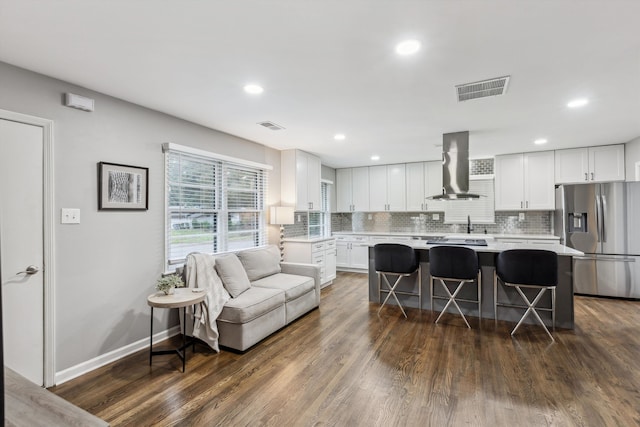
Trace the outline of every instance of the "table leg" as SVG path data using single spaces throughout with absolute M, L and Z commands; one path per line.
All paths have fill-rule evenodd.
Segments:
M 182 345 L 183 351 L 183 373 L 185 372 L 186 358 L 186 307 L 184 307 L 183 310 L 183 347 Z
M 192 339 L 192 349 L 195 354 L 195 339 L 192 331 L 191 341 Z M 195 303 L 192 307 L 193 317 L 195 319 L 196 310 L 196 306 Z
M 149 359 L 149 365 L 152 365 L 152 358 L 153 350 L 152 352 L 153 338 L 153 306 L 151 306 L 150 328 L 150 340 Z

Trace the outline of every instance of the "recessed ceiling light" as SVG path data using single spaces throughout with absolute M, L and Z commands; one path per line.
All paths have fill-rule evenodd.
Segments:
M 264 89 L 260 86 L 256 84 L 248 84 L 244 86 L 244 90 L 246 93 L 253 94 L 259 94 L 263 93 Z
M 420 49 L 421 45 L 419 41 L 411 39 L 412 40 L 406 40 L 401 42 L 396 45 L 395 50 L 397 54 L 402 55 L 411 55 L 416 53 Z
M 581 99 L 577 99 L 570 101 L 567 105 L 567 107 L 572 108 L 578 108 L 587 105 L 589 101 L 585 98 L 579 98 Z
M 376 161 L 380 160 L 380 157 L 378 155 L 373 155 L 372 157 L 371 155 L 371 159 L 372 161 Z
M 336 134 L 335 136 L 334 134 L 334 139 L 339 141 L 347 139 L 345 138 L 347 137 L 343 134 Z
M 548 140 L 544 138 L 539 138 L 541 139 L 536 139 L 534 142 L 534 144 L 539 145 L 547 144 Z

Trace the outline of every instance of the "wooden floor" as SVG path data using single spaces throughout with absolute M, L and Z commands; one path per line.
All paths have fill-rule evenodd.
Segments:
M 368 302 L 367 275 L 341 272 L 333 285 L 323 290 L 321 307 L 242 354 L 227 352 L 215 353 L 200 345 L 189 358 L 186 373 L 181 373 L 181 363 L 176 356 L 156 356 L 150 368 L 145 350 L 50 390 L 114 425 L 257 426 L 430 426 L 524 426 L 528 425 L 591 426 L 640 426 L 640 302 L 581 297 L 576 298 L 576 330 L 556 330 L 554 345 L 539 327 L 524 325 L 513 340 L 509 334 L 512 324 L 484 320 L 479 330 L 477 318 L 470 322 L 473 329 L 467 329 L 461 319 L 449 314 L 434 326 L 435 314 L 410 308 L 407 321 L 396 307 L 385 307 L 378 317 L 378 305 Z

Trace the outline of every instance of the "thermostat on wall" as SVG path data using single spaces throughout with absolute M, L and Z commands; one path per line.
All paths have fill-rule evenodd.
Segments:
M 74 94 L 70 93 L 65 93 L 65 106 L 71 107 L 85 111 L 90 111 L 88 112 L 94 111 L 94 99 L 89 98 Z

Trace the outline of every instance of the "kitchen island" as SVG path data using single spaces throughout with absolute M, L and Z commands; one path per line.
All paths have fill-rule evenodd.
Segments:
M 580 251 L 558 244 L 544 245 L 544 249 L 556 252 L 558 256 L 558 284 L 556 292 L 556 327 L 570 329 L 574 329 L 573 280 L 573 257 L 584 255 Z M 478 254 L 481 268 L 482 318 L 494 319 L 494 304 L 493 281 L 496 254 L 509 249 L 541 249 L 539 245 L 523 243 L 505 243 L 488 240 L 486 246 L 464 246 L 475 250 Z M 422 271 L 422 299 L 420 307 L 418 303 L 418 297 L 401 294 L 397 295 L 403 306 L 430 310 L 431 298 L 429 291 L 429 249 L 437 245 L 421 240 L 409 240 L 401 243 L 414 247 L 417 251 Z M 373 243 L 369 246 L 369 301 L 378 303 L 378 279 L 375 270 Z M 515 290 L 501 285 L 498 288 L 498 300 L 502 303 L 522 305 L 523 302 Z M 498 319 L 517 322 L 523 314 L 523 309 L 500 307 L 498 311 Z M 418 281 L 416 275 L 404 279 L 396 289 L 408 293 L 417 293 Z M 464 299 L 474 299 L 477 291 L 476 284 L 464 286 L 458 297 Z M 478 316 L 477 304 L 460 303 L 460 305 L 465 315 Z M 434 311 L 440 312 L 447 301 L 435 298 L 434 303 Z M 537 306 L 550 307 L 550 294 L 548 293 Z M 443 297 L 444 291 L 437 281 L 434 285 L 434 293 Z M 540 312 L 541 317 L 550 324 L 550 312 Z M 531 315 L 527 320 L 528 323 L 534 323 Z M 392 297 L 386 304 L 394 304 Z M 475 238 L 482 238 L 482 235 L 471 235 Z

